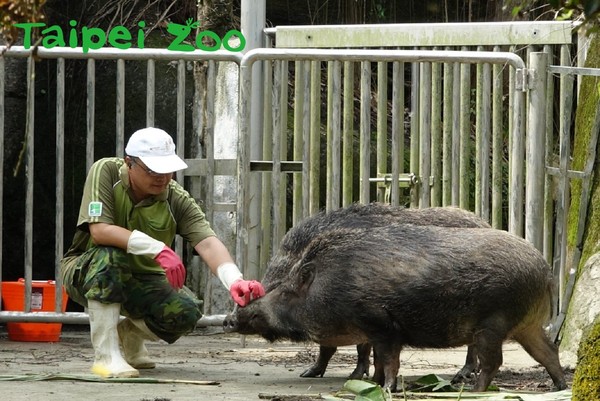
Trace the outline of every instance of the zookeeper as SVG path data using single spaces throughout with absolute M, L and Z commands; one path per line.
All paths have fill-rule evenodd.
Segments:
M 89 310 L 91 341 L 96 355 L 91 371 L 103 377 L 135 377 L 139 375 L 138 369 L 155 368 L 144 344 L 144 340 L 173 342 L 192 331 L 201 316 L 199 306 L 193 298 L 180 291 L 185 281 L 186 271 L 181 259 L 170 247 L 177 233 L 190 243 L 210 269 L 230 292 L 234 301 L 241 306 L 265 294 L 260 282 L 244 280 L 225 245 L 216 237 L 199 205 L 172 177 L 174 172 L 187 168 L 186 163 L 176 155 L 174 141 L 168 133 L 160 129 L 151 127 L 138 130 L 132 134 L 126 146 L 124 158 L 116 157 L 103 158 L 93 164 L 86 178 L 75 235 L 71 246 L 61 261 L 61 271 L 65 287 L 70 298 Z M 127 318 L 120 322 L 121 313 Z

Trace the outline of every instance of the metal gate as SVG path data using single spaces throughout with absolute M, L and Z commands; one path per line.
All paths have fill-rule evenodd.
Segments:
M 431 115 L 422 116 L 417 139 L 411 136 L 411 144 L 417 151 L 405 152 L 401 150 L 404 139 L 404 119 L 403 94 L 396 90 L 389 113 L 393 129 L 371 133 L 372 63 L 385 71 L 388 63 L 394 70 L 393 88 L 403 88 L 404 82 L 400 72 L 406 63 L 419 63 L 419 68 L 430 69 L 432 63 L 445 63 L 459 70 L 463 64 L 499 65 L 516 78 L 508 91 L 511 99 L 510 147 L 505 154 L 509 159 L 510 173 L 500 177 L 509 187 L 508 211 L 510 231 L 522 236 L 524 227 L 525 237 L 541 247 L 543 201 L 544 157 L 535 152 L 525 152 L 525 148 L 543 150 L 545 134 L 543 104 L 547 58 L 546 53 L 531 53 L 529 62 L 536 68 L 528 69 L 520 57 L 511 52 L 482 52 L 407 50 L 374 50 L 258 49 L 248 53 L 241 61 L 240 112 L 240 138 L 238 223 L 242 241 L 253 235 L 263 238 L 261 255 L 248 255 L 241 241 L 237 256 L 242 266 L 254 263 L 253 257 L 263 266 L 289 226 L 324 207 L 329 210 L 357 201 L 364 203 L 383 199 L 389 185 L 389 198 L 393 204 L 400 204 L 399 187 L 411 188 L 409 202 L 424 207 L 429 206 L 432 189 L 462 191 L 460 179 L 450 183 L 448 177 L 432 176 L 432 158 L 441 157 L 441 148 L 432 154 Z M 252 86 L 252 67 L 259 61 L 265 61 L 266 85 L 273 90 L 265 90 L 264 127 L 262 132 L 251 132 L 252 120 L 261 117 L 250 112 L 251 91 L 258 89 Z M 263 141 L 264 159 L 273 160 L 271 176 L 262 180 L 262 196 L 255 196 L 258 186 L 250 184 L 250 143 L 259 139 Z M 354 110 L 354 100 L 347 87 L 354 88 L 352 68 L 349 63 L 359 64 L 360 111 L 358 147 L 353 145 L 352 130 L 346 126 Z M 449 164 L 455 167 L 469 158 L 448 139 L 446 145 L 455 148 L 444 156 Z M 480 149 L 489 148 L 489 132 L 485 132 L 484 145 L 476 147 L 481 153 L 481 169 L 489 169 L 489 156 Z M 283 162 L 301 163 L 302 169 L 290 178 L 282 166 Z M 355 153 L 359 156 L 360 163 L 358 175 L 346 166 Z M 321 93 L 321 62 L 327 65 L 326 93 Z M 376 166 L 378 176 L 373 177 L 371 142 L 377 143 Z M 296 83 L 293 102 L 288 97 L 288 80 Z M 524 115 L 526 94 L 530 112 L 529 119 Z M 323 117 L 319 106 L 327 104 L 327 117 Z M 473 140 L 467 135 L 461 145 L 467 147 Z M 389 157 L 391 174 L 380 167 L 387 165 Z M 288 126 L 288 113 L 293 117 L 293 128 Z M 387 102 L 379 101 L 377 108 L 387 108 Z M 435 146 L 441 146 L 442 137 L 435 137 Z M 321 172 L 322 158 L 326 156 L 325 171 Z M 526 120 L 529 124 L 528 135 L 524 135 Z M 342 64 L 346 73 L 342 87 Z M 272 238 L 270 250 L 266 248 L 268 238 Z M 292 63 L 295 77 L 289 78 Z M 422 99 L 424 103 L 431 102 L 431 90 L 428 99 Z M 326 127 L 321 127 L 320 120 L 327 120 Z M 391 153 L 386 148 L 388 139 L 392 148 Z M 320 152 L 322 143 L 327 152 Z M 406 173 L 404 168 L 408 163 L 410 169 Z

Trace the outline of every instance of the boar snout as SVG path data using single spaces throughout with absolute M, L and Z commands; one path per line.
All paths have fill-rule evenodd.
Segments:
M 237 315 L 239 307 L 239 305 L 235 304 L 233 311 L 226 316 L 223 322 L 223 326 L 224 332 L 228 333 L 237 332 L 239 327 L 239 325 Z
M 238 320 L 235 314 L 236 313 L 229 313 L 225 318 L 223 322 L 223 328 L 225 333 L 230 333 L 237 332 L 238 330 L 239 325 L 238 324 Z

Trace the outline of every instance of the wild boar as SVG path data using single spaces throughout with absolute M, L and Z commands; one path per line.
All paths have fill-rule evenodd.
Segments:
M 411 209 L 378 203 L 362 204 L 356 203 L 343 208 L 327 213 L 322 212 L 303 221 L 293 228 L 284 236 L 278 252 L 270 262 L 262 282 L 267 292 L 279 285 L 300 256 L 312 236 L 325 231 L 341 227 L 352 228 L 365 228 L 383 226 L 394 222 L 396 223 L 450 227 L 457 227 L 490 228 L 488 223 L 471 212 L 455 207 L 436 207 L 420 209 Z M 335 353 L 338 347 L 334 344 L 330 346 L 321 345 L 315 363 L 302 373 L 301 377 L 314 377 L 323 376 L 331 358 Z M 357 344 L 357 366 L 348 378 L 359 379 L 369 375 L 371 345 L 367 343 Z M 465 365 L 456 375 L 454 381 L 459 381 L 470 376 L 477 369 L 477 360 L 474 351 L 469 347 Z
M 299 257 L 280 284 L 226 320 L 225 326 L 242 334 L 258 334 L 270 341 L 285 339 L 299 342 L 313 341 L 324 346 L 371 343 L 376 354 L 374 381 L 394 391 L 396 387 L 400 352 L 403 346 L 434 348 L 444 348 L 471 345 L 479 361 L 481 370 L 473 391 L 486 391 L 502 362 L 502 343 L 513 338 L 537 361 L 545 367 L 558 389 L 565 389 L 566 385 L 556 346 L 545 336 L 543 325 L 550 315 L 553 283 L 550 268 L 542 256 L 531 244 L 516 236 L 500 230 L 480 228 L 453 228 L 392 223 L 381 227 L 359 228 L 338 228 L 319 232 L 306 230 L 310 238 L 301 238 L 305 245 Z

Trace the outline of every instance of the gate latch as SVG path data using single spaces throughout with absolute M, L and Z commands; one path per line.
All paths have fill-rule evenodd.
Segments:
M 405 173 L 399 174 L 398 181 L 398 186 L 401 188 L 409 188 L 414 186 L 419 183 L 419 178 L 415 174 L 411 173 Z M 392 174 L 378 174 L 377 178 L 369 178 L 369 182 L 373 182 L 377 183 L 377 187 L 382 188 L 388 189 L 392 184 Z

